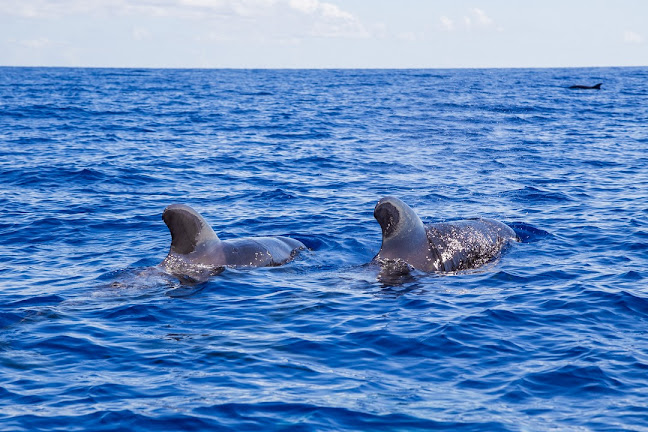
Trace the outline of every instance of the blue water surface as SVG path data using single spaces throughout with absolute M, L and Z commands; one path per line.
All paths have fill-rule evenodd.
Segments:
M 648 68 L 451 70 L 199 70 L 0 68 L 0 429 L 6 431 L 227 430 L 236 431 L 439 430 L 648 430 L 648 73 Z M 453 274 L 413 274 L 387 281 L 378 278 L 378 268 L 368 264 L 380 247 L 381 231 L 372 214 L 376 201 L 387 194 L 402 198 L 428 223 L 485 215 L 511 224 L 522 239 L 481 269 Z M 186 203 L 202 213 L 222 239 L 255 235 L 288 235 L 310 247 L 283 267 L 227 270 L 203 283 L 191 283 L 166 274 L 156 266 L 167 254 L 171 237 L 160 215 L 172 203 Z M 603 83 L 602 91 L 568 90 L 569 85 Z

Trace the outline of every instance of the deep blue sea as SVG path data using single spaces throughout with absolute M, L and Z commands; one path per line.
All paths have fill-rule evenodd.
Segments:
M 413 431 L 436 430 L 487 431 L 648 431 L 648 68 L 413 70 L 203 70 L 0 68 L 0 430 L 5 431 L 203 431 Z M 370 262 L 381 246 L 381 230 L 373 215 L 374 204 L 386 194 L 402 198 L 427 223 L 483 216 L 509 223 L 522 239 L 482 268 L 450 274 L 414 274 L 384 281 Z M 203 215 L 222 239 L 281 234 L 299 239 L 310 248 L 282 267 L 229 269 L 203 283 L 189 283 L 159 269 L 172 241 L 160 214 L 171 203 L 189 204 Z M 569 90 L 569 85 L 600 83 L 602 90 Z

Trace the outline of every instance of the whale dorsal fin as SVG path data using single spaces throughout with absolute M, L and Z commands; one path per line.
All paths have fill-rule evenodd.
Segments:
M 383 259 L 403 259 L 416 266 L 418 262 L 426 259 L 429 251 L 429 244 L 425 228 L 421 220 L 409 206 L 399 199 L 394 197 L 385 197 L 378 202 L 374 211 L 374 216 L 381 226 L 382 232 L 382 245 L 378 256 Z
M 601 89 L 601 87 L 602 83 L 599 83 L 595 85 L 591 88 L 596 89 Z
M 383 197 L 377 204 L 374 210 L 374 216 L 381 226 L 383 233 L 383 240 L 388 241 L 393 239 L 397 240 L 405 236 L 409 236 L 414 233 L 425 235 L 424 227 L 420 219 L 416 214 L 409 206 L 399 199 L 394 197 Z
M 198 245 L 206 241 L 213 240 L 219 240 L 218 237 L 204 218 L 200 214 L 190 207 L 182 204 L 174 204 L 167 207 L 162 214 L 162 218 L 170 231 L 172 238 L 170 252 L 181 254 L 188 254 L 194 251 Z

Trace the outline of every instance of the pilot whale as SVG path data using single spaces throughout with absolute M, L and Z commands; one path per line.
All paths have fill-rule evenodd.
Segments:
M 601 88 L 602 83 L 599 83 L 593 86 L 577 85 L 573 85 L 568 88 L 570 89 L 593 89 L 600 90 Z
M 495 220 L 483 218 L 425 225 L 412 209 L 400 199 L 393 197 L 386 197 L 379 200 L 374 210 L 374 216 L 382 228 L 382 246 L 373 261 L 386 265 L 404 263 L 418 270 L 426 272 L 450 272 L 478 267 L 495 258 L 508 243 L 518 240 L 514 231 L 508 226 Z
M 169 230 L 172 238 L 169 253 L 160 265 L 170 273 L 188 276 L 195 279 L 200 279 L 220 273 L 227 267 L 248 267 L 279 266 L 292 260 L 298 251 L 306 248 L 304 244 L 297 240 L 287 237 L 251 237 L 228 240 L 221 240 L 202 216 L 191 207 L 180 204 L 174 204 L 169 206 L 163 211 L 162 218 Z

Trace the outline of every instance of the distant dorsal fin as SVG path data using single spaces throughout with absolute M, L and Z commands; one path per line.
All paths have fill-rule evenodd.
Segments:
M 601 87 L 602 83 L 599 83 L 595 85 L 591 88 L 596 89 L 601 89 Z
M 200 214 L 190 207 L 182 204 L 174 204 L 167 207 L 162 214 L 162 218 L 166 224 L 172 236 L 170 251 L 180 254 L 188 254 L 194 251 L 199 244 L 209 240 L 218 240 L 218 237 L 206 221 Z

